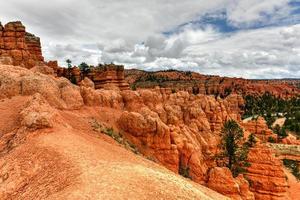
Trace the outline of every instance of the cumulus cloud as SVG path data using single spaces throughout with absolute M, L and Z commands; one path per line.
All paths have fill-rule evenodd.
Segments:
M 175 0 L 103 0 L 99 1 L 95 0 L 80 1 L 70 0 L 53 0 L 49 3 L 37 0 L 11 0 L 0 2 L 1 14 L 1 21 L 21 20 L 30 31 L 41 37 L 45 57 L 49 60 L 57 59 L 61 65 L 65 65 L 65 59 L 70 58 L 75 65 L 84 61 L 94 65 L 100 62 L 112 62 L 124 64 L 128 68 L 137 68 L 149 70 L 170 69 L 191 70 L 203 73 L 252 78 L 266 78 L 299 77 L 300 55 L 299 33 L 300 29 L 298 23 L 300 19 L 298 13 L 290 15 L 295 9 L 288 0 L 217 0 L 213 1 L 197 0 L 187 0 L 183 1 Z M 233 27 L 236 32 L 222 32 L 219 26 L 223 26 L 224 24 L 211 24 L 201 20 L 208 15 L 221 19 L 225 25 Z

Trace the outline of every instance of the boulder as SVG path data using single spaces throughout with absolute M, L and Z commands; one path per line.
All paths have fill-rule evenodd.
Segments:
M 21 125 L 33 130 L 45 128 L 49 128 L 53 127 L 54 120 L 57 113 L 39 93 L 36 93 L 26 104 L 24 109 L 20 112 L 21 119 Z

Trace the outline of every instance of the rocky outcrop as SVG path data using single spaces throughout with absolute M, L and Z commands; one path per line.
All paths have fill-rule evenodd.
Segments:
M 0 69 L 2 72 L 0 75 L 0 88 L 1 92 L 0 95 L 0 99 L 8 98 L 19 95 L 27 96 L 36 94 L 37 93 L 41 94 L 49 103 L 52 106 L 56 108 L 65 109 L 77 109 L 81 107 L 84 103 L 81 95 L 79 87 L 72 84 L 64 78 L 57 78 L 39 73 L 35 73 L 30 70 L 21 67 L 5 65 L 0 65 Z
M 189 176 L 196 181 L 202 183 L 206 182 L 206 175 L 209 168 L 214 165 L 213 157 L 217 150 L 219 134 L 224 121 L 230 118 L 238 120 L 238 113 L 228 111 L 232 100 L 237 101 L 238 97 L 230 97 L 224 100 L 202 95 L 195 96 L 185 92 L 172 93 L 167 90 L 141 90 L 137 92 L 133 91 L 123 92 L 124 107 L 127 111 L 122 114 L 118 122 L 121 129 L 128 133 L 128 137 L 139 147 L 144 154 L 155 159 L 172 170 L 178 172 L 184 168 L 189 170 Z M 233 110 L 238 110 L 238 103 L 235 109 Z
M 273 133 L 273 131 L 272 130 L 268 128 L 267 124 L 264 118 L 259 116 L 257 119 L 248 120 L 244 120 L 241 124 L 248 133 L 252 133 L 253 134 L 262 141 L 264 142 L 268 142 L 268 141 L 271 136 L 274 140 L 275 142 L 277 139 L 277 135 Z
M 250 190 L 248 181 L 240 174 L 237 178 L 233 178 L 233 177 L 229 169 L 224 167 L 225 168 L 215 167 L 209 171 L 209 177 L 208 181 L 207 186 L 216 191 L 227 196 L 231 197 L 231 199 L 238 200 L 255 200 L 254 195 Z
M 91 67 L 86 71 L 81 71 L 78 67 L 66 68 L 62 68 L 60 67 L 56 68 L 55 63 L 50 62 L 52 63 L 48 63 L 49 66 L 49 64 L 54 68 L 57 73 L 58 77 L 65 77 L 72 81 L 72 82 L 76 84 L 81 85 L 81 82 L 86 78 L 90 79 L 94 84 L 95 89 L 109 89 L 113 90 L 116 89 L 125 90 L 129 90 L 129 85 L 124 79 L 124 66 L 122 65 L 118 65 L 110 64 L 100 65 L 97 67 Z
M 295 136 L 291 134 L 288 134 L 288 136 L 286 138 L 282 139 L 281 143 L 285 144 L 294 145 L 300 145 L 300 140 Z
M 20 113 L 20 115 L 21 125 L 33 130 L 45 128 L 49 128 L 53 127 L 54 121 L 54 119 L 57 114 L 56 112 L 48 103 L 39 93 L 37 93 L 26 103 L 25 107 Z
M 26 32 L 25 28 L 21 22 L 17 21 L 18 22 L 13 22 L 7 23 L 4 27 L 0 24 L 0 54 L 1 60 L 0 58 L 2 64 L 10 64 L 22 66 L 27 68 L 31 68 L 42 63 L 43 63 L 44 59 L 42 55 L 40 39 L 32 34 Z
M 80 86 L 83 87 L 95 89 L 95 85 L 93 81 L 86 77 L 80 82 Z
M 275 157 L 275 152 L 271 149 L 264 145 L 259 145 L 249 151 L 248 159 L 251 165 L 247 170 L 246 176 L 249 181 L 251 190 L 255 195 L 255 200 L 267 200 L 265 199 L 280 200 L 289 199 L 287 179 L 286 179 L 281 160 Z
M 108 64 L 110 65 L 106 65 L 100 66 L 92 71 L 93 75 L 91 76 L 93 77 L 92 79 L 95 84 L 95 88 L 98 89 L 104 88 L 107 89 L 111 89 L 115 87 L 122 89 L 120 90 L 125 90 L 129 89 L 129 87 L 128 83 L 124 81 L 124 66 L 120 65 Z

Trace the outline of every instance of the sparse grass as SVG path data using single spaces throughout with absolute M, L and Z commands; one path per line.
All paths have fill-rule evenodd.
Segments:
M 139 152 L 136 146 L 124 138 L 123 139 L 123 135 L 119 132 L 117 132 L 111 127 L 109 128 L 104 125 L 100 124 L 96 119 L 92 119 L 91 123 L 90 121 L 92 127 L 94 131 L 101 133 L 103 133 L 108 136 L 112 138 L 121 145 L 127 149 L 131 151 L 136 154 L 139 154 Z

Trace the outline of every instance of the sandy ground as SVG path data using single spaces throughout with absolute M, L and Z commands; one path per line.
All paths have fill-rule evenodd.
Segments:
M 297 180 L 289 170 L 285 168 L 285 171 L 284 169 L 286 176 L 287 176 L 289 185 L 290 185 L 289 192 L 292 200 L 299 200 L 300 198 L 300 181 Z
M 277 125 L 279 125 L 281 128 L 284 124 L 286 119 L 285 117 L 281 118 L 276 119 L 272 126 L 275 127 Z

